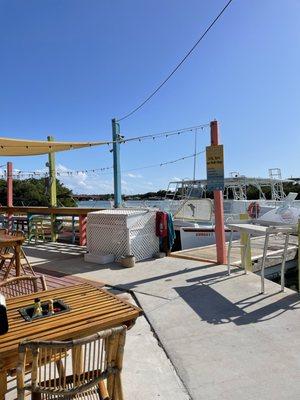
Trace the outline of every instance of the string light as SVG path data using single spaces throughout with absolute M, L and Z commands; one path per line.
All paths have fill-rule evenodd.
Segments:
M 159 163 L 160 164 L 154 164 L 121 171 L 123 173 L 146 169 L 150 168 L 166 166 L 167 165 L 176 163 L 187 159 L 192 158 L 198 155 L 205 153 L 205 150 L 189 155 L 181 157 L 177 159 Z M 95 172 L 98 171 L 103 174 L 112 173 L 110 172 L 104 172 L 113 169 L 113 167 L 104 167 L 102 168 L 94 169 L 90 170 L 76 171 L 56 171 L 56 176 L 74 176 L 80 174 L 78 173 L 84 174 L 93 173 L 98 176 L 100 175 Z M 15 178 L 19 178 L 22 176 L 27 176 L 28 178 L 32 178 L 35 176 L 39 176 L 45 178 L 49 177 L 49 172 L 20 172 L 20 171 L 12 175 Z M 0 178 L 6 178 L 6 170 L 4 173 L 0 174 Z
M 162 138 L 164 137 L 168 139 L 170 137 L 192 132 L 200 128 L 202 132 L 210 125 L 208 124 L 199 125 L 170 131 L 166 131 L 154 134 L 143 135 L 141 136 L 124 139 L 122 135 L 118 141 L 120 144 L 124 144 L 128 142 L 136 141 L 141 142 L 148 139 L 152 139 L 153 141 L 157 138 Z M 108 167 L 95 168 L 87 170 L 58 170 L 56 172 L 56 176 L 75 176 L 75 175 L 92 173 L 97 175 L 97 172 L 106 173 L 114 168 L 111 166 L 106 166 Z M 14 172 L 13 173 L 13 178 L 21 179 L 21 178 L 32 178 L 36 177 L 47 178 L 49 177 L 49 172 L 37 170 L 38 171 L 23 171 L 19 170 Z M 186 159 L 194 157 L 203 152 L 199 152 L 199 153 L 183 157 L 178 159 L 149 166 L 142 167 L 129 170 L 121 172 L 127 172 L 139 169 L 149 168 L 166 165 L 178 162 Z M 5 179 L 7 175 L 7 171 L 5 170 L 0 174 L 0 178 Z M 104 142 L 109 146 L 115 142 L 112 141 L 110 142 Z M 0 168 L 4 167 L 6 165 L 1 165 Z M 112 148 L 108 151 L 112 152 Z

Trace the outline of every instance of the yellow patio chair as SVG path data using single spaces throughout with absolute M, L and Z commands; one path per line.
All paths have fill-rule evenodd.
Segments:
M 40 240 L 43 242 L 47 241 L 46 240 L 45 233 L 46 227 L 43 218 L 37 217 L 33 217 L 30 221 L 29 225 L 28 242 L 29 244 L 33 238 L 35 241 L 35 245 Z

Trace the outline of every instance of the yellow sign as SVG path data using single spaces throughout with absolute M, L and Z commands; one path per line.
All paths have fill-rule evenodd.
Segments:
M 211 191 L 212 190 L 224 190 L 224 162 L 223 145 L 217 145 L 215 146 L 210 146 L 206 147 L 206 153 L 207 175 L 207 190 Z

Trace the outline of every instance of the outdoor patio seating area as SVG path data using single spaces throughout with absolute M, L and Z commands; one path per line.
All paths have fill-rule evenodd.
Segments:
M 29 392 L 33 396 L 50 396 L 59 393 L 63 396 L 77 395 L 83 398 L 113 399 L 122 400 L 123 394 L 121 373 L 126 331 L 131 328 L 141 313 L 141 309 L 102 289 L 102 282 L 97 283 L 55 271 L 32 267 L 22 246 L 26 237 L 20 232 L 10 232 L 3 229 L 0 233 L 1 260 L 0 279 L 0 294 L 5 298 L 6 310 L 1 316 L 0 357 L 0 400 L 5 399 L 12 382 L 8 376 L 17 377 L 17 399 L 24 399 Z M 31 383 L 27 384 L 28 374 L 30 375 Z
M 286 352 L 281 360 L 287 372 L 287 365 L 291 365 L 292 376 L 298 373 L 297 364 L 292 355 L 300 346 L 295 337 L 299 320 L 299 295 L 288 289 L 282 294 L 279 285 L 266 280 L 266 294 L 260 294 L 260 277 L 252 273 L 245 275 L 242 269 L 233 267 L 231 275 L 227 275 L 227 266 L 173 257 L 140 262 L 133 268 L 123 268 L 117 263 L 102 265 L 84 262 L 85 247 L 57 243 L 25 243 L 21 246 L 34 273 L 24 275 L 21 268 L 21 278 L 15 278 L 16 268 L 11 268 L 8 279 L 3 281 L 4 269 L 1 273 L 0 293 L 5 294 L 6 287 L 10 287 L 6 293 L 10 328 L 7 334 L 0 336 L 1 388 L 5 388 L 7 381 L 7 393 L 2 389 L 2 399 L 11 400 L 17 398 L 17 374 L 19 389 L 19 398 L 31 392 L 30 382 L 36 382 L 37 391 L 49 395 L 56 389 L 66 394 L 73 387 L 78 393 L 90 384 L 87 394 L 90 398 L 107 398 L 107 390 L 113 398 L 121 399 L 119 373 L 123 387 L 124 398 L 137 398 L 143 389 L 145 400 L 152 399 L 159 394 L 162 399 L 218 399 L 239 399 L 241 387 L 259 367 L 259 358 L 253 355 L 259 350 L 263 362 L 270 358 L 274 364 L 279 362 L 279 352 Z M 272 368 L 259 381 L 259 385 L 247 385 L 250 397 L 254 398 L 259 396 L 261 386 L 272 376 L 278 383 L 272 394 L 275 400 L 280 399 L 283 393 L 293 396 L 299 388 L 290 384 L 291 379 L 286 371 L 284 381 L 279 380 L 280 372 Z M 49 301 L 58 299 L 70 309 L 52 317 L 42 317 L 30 322 L 24 319 L 24 311 L 38 297 L 43 307 L 49 307 Z M 127 325 L 123 368 L 119 367 L 122 359 L 118 356 L 119 345 L 104 345 L 112 333 L 111 329 Z M 108 363 L 109 354 L 115 354 L 112 358 L 116 375 L 110 376 L 108 371 L 97 366 L 97 356 Z M 294 339 L 294 349 L 286 347 L 279 337 L 289 341 L 290 334 Z M 232 373 L 226 373 L 234 363 L 236 371 L 232 380 Z M 29 355 L 32 350 L 38 350 L 38 356 L 35 360 Z M 28 344 L 18 347 L 25 338 L 30 340 Z M 243 361 L 250 355 L 252 362 L 247 364 Z M 24 285 L 27 294 L 18 292 Z M 23 358 L 25 346 L 29 358 Z M 142 309 L 147 319 L 140 315 Z M 212 384 L 212 369 L 214 376 Z M 16 369 L 19 362 L 18 374 Z

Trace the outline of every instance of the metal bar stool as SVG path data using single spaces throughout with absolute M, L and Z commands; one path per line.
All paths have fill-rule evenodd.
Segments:
M 250 246 L 250 234 L 248 235 L 247 240 L 245 244 L 239 243 L 234 243 L 233 245 L 233 237 L 234 229 L 235 228 L 231 227 L 230 236 L 228 245 L 227 256 L 227 267 L 229 277 L 231 274 L 231 252 L 232 248 L 239 248 L 243 249 L 242 265 L 244 268 L 245 275 L 246 274 L 248 273 L 246 266 L 246 262 L 248 250 Z
M 265 292 L 265 286 L 264 282 L 265 276 L 265 267 L 267 259 L 278 258 L 278 256 L 274 256 L 274 253 L 269 255 L 267 254 L 268 250 L 269 240 L 270 235 L 276 235 L 280 234 L 285 235 L 284 245 L 282 254 L 281 267 L 281 291 L 284 291 L 285 285 L 285 267 L 286 261 L 289 242 L 289 237 L 293 230 L 291 227 L 269 227 L 266 229 L 266 233 L 264 245 L 262 262 L 261 273 L 261 293 L 264 294 Z

